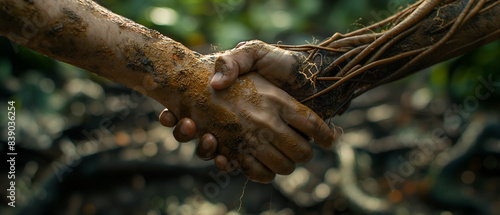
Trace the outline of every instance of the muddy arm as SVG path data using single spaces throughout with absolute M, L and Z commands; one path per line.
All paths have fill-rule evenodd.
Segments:
M 316 140 L 316 143 L 325 148 L 331 146 L 334 135 L 327 125 L 313 112 L 294 100 L 290 95 L 268 82 L 257 74 L 251 74 L 241 78 L 229 89 L 216 91 L 210 87 L 210 80 L 214 72 L 216 55 L 202 56 L 165 36 L 113 13 L 89 0 L 0 0 L 0 34 L 22 45 L 53 58 L 85 69 L 139 91 L 166 106 L 179 118 L 190 117 L 196 122 L 199 134 L 212 133 L 218 140 L 217 152 L 228 158 L 232 165 L 247 174 L 251 180 L 262 182 L 270 182 L 276 174 L 290 174 L 294 169 L 296 163 L 306 163 L 312 156 L 312 148 L 309 142 L 288 126 L 292 126 Z
M 0 34 L 15 42 L 55 59 L 77 66 L 124 85 L 137 90 L 151 97 L 172 109 L 176 109 L 179 105 L 172 95 L 184 87 L 179 84 L 178 81 L 181 77 L 185 83 L 194 85 L 210 75 L 208 63 L 182 45 L 161 34 L 154 30 L 149 29 L 128 19 L 115 14 L 92 1 L 82 0 L 70 0 L 66 1 L 50 0 L 0 0 Z M 189 77 L 188 71 L 196 70 L 199 75 Z M 178 114 L 180 110 L 173 110 Z

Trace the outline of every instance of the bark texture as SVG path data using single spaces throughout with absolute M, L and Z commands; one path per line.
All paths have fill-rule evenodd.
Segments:
M 403 11 L 397 16 L 387 19 L 386 25 L 377 23 L 352 33 L 348 36 L 315 46 L 281 46 L 290 50 L 307 52 L 309 59 L 303 64 L 312 63 L 318 67 L 317 73 L 303 72 L 306 77 L 298 78 L 300 88 L 295 90 L 286 90 L 312 109 L 324 118 L 340 114 L 348 107 L 351 100 L 363 93 L 377 86 L 400 79 L 421 70 L 438 63 L 463 54 L 473 49 L 500 39 L 500 5 L 498 0 L 423 0 L 412 6 L 413 10 Z M 431 6 L 426 13 L 419 12 L 418 4 L 422 7 Z M 388 34 L 399 27 L 401 32 L 392 36 Z M 383 28 L 383 33 L 372 33 L 376 30 Z M 303 70 L 308 65 L 303 65 L 297 71 Z M 371 46 L 376 43 L 380 45 Z

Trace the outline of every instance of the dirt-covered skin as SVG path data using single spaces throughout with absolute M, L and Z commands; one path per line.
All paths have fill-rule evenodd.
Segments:
M 313 112 L 294 100 L 286 93 L 257 74 L 251 74 L 241 78 L 230 88 L 223 90 L 216 90 L 210 86 L 216 64 L 217 55 L 203 56 L 191 51 L 179 43 L 154 31 L 113 13 L 90 0 L 0 0 L 0 34 L 11 40 L 48 56 L 80 67 L 139 91 L 165 105 L 178 118 L 191 118 L 197 126 L 197 138 L 206 133 L 213 134 L 218 141 L 217 150 L 219 154 L 230 160 L 254 181 L 266 183 L 271 181 L 276 174 L 288 174 L 292 172 L 296 163 L 303 163 L 311 159 L 312 151 L 310 143 L 291 128 L 290 125 L 327 146 L 333 142 L 334 136 L 326 124 Z
M 216 74 L 211 81 L 211 85 L 216 89 L 224 89 L 233 83 L 239 75 L 254 71 L 258 72 L 262 76 L 291 95 L 299 102 L 324 88 L 319 88 L 311 78 L 310 80 L 311 75 L 321 70 L 335 60 L 339 56 L 329 53 L 323 53 L 323 58 L 317 58 L 316 62 L 310 63 L 304 63 L 310 53 L 290 51 L 270 45 L 258 40 L 243 42 L 233 49 L 222 53 L 217 59 L 215 68 Z M 303 103 L 314 111 L 323 118 L 329 117 L 328 112 L 320 108 L 327 106 L 321 105 L 315 100 Z M 336 99 L 336 92 L 332 92 L 327 96 L 331 102 L 328 109 L 333 109 L 338 106 Z
M 437 63 L 457 56 L 475 48 L 499 39 L 500 35 L 500 5 L 498 0 L 485 2 L 477 14 L 471 17 L 456 30 L 446 42 L 435 50 L 434 45 L 449 33 L 451 26 L 470 2 L 469 0 L 437 1 L 433 0 L 425 10 L 431 12 L 423 17 L 419 25 L 403 23 L 401 28 L 411 28 L 415 26 L 415 30 L 395 42 L 380 55 L 380 59 L 387 59 L 405 53 L 424 48 L 433 51 L 413 62 L 414 56 L 405 57 L 387 64 L 375 64 L 371 69 L 352 80 L 341 84 L 327 93 L 304 103 L 323 118 L 327 118 L 343 112 L 349 105 L 350 100 L 359 92 L 377 85 L 400 79 L 413 73 Z M 309 79 L 313 73 L 320 70 L 319 77 L 335 77 L 342 68 L 357 55 L 345 55 L 341 52 L 318 51 L 318 56 L 310 63 L 304 63 L 309 53 L 289 51 L 272 46 L 259 41 L 250 41 L 239 45 L 234 49 L 223 53 L 217 60 L 223 64 L 215 69 L 222 74 L 211 80 L 213 88 L 220 89 L 230 86 L 239 75 L 254 71 L 258 72 L 264 77 L 289 93 L 299 100 L 303 99 L 332 85 L 333 81 L 316 81 Z M 368 35 L 362 35 L 361 40 L 353 40 L 358 45 L 367 44 L 370 40 L 363 41 L 363 39 L 380 37 L 384 34 L 367 31 Z M 215 156 L 213 139 L 207 142 L 206 151 L 202 152 L 206 157 Z M 325 70 L 333 61 L 345 57 L 346 61 L 335 66 L 331 71 Z M 220 166 L 226 166 L 228 160 L 219 156 L 214 160 Z M 369 50 L 373 52 L 359 62 L 361 67 L 378 50 Z M 478 1 L 474 6 L 480 5 L 482 1 Z M 395 73 L 402 68 L 401 73 Z M 438 5 L 435 9 L 433 5 Z

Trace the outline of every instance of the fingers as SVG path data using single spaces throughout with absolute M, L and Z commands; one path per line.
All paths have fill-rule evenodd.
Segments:
M 196 132 L 196 125 L 192 120 L 187 118 L 183 119 L 180 121 L 178 121 L 175 115 L 166 108 L 160 113 L 159 119 L 160 123 L 164 126 L 169 127 L 174 127 L 175 125 L 174 131 L 173 133 L 176 140 L 180 142 L 186 142 L 191 140 L 195 138 Z
M 282 175 L 287 175 L 293 172 L 295 168 L 295 163 L 293 162 L 279 151 L 272 145 L 268 144 L 264 144 L 255 151 L 254 156 L 263 164 L 270 170 L 275 173 Z
M 221 155 L 217 155 L 214 159 L 214 162 L 219 170 L 223 172 L 230 172 L 235 170 L 235 168 L 229 161 L 225 156 Z
M 197 147 L 196 152 L 197 156 L 203 160 L 207 161 L 213 159 L 214 159 L 216 153 L 217 147 L 217 141 L 215 137 L 213 135 L 209 134 L 204 134 L 206 135 L 203 135 Z
M 268 144 L 264 144 L 254 149 L 245 149 L 242 153 L 243 158 L 240 166 L 237 161 L 230 161 L 223 155 L 217 155 L 214 160 L 215 163 L 219 170 L 225 172 L 229 172 L 235 170 L 239 166 L 242 172 L 248 176 L 253 181 L 261 183 L 268 183 L 274 179 L 275 174 L 287 175 L 293 172 L 295 168 L 295 163 L 289 159 L 279 151 L 272 145 Z
M 175 115 L 166 108 L 160 113 L 159 118 L 159 120 L 162 125 L 166 127 L 172 127 L 176 125 L 177 123 L 177 119 Z
M 314 142 L 319 146 L 325 149 L 330 148 L 335 140 L 335 133 L 329 127 L 318 115 L 308 108 L 295 100 L 290 100 L 289 102 L 285 102 L 281 114 L 281 116 L 285 122 L 302 132 L 308 136 L 313 138 Z
M 274 178 L 276 173 L 285 175 L 291 173 L 295 168 L 295 163 L 268 142 L 261 145 L 251 153 L 247 152 L 243 155 L 243 162 L 241 166 L 242 171 L 248 176 L 250 180 L 261 183 L 270 183 Z M 196 151 L 197 156 L 204 160 L 214 159 L 215 163 L 220 170 L 226 172 L 234 171 L 237 168 L 227 158 L 221 155 L 215 156 L 217 152 L 217 140 L 212 134 L 204 134 L 201 139 Z M 196 124 L 191 119 L 185 118 L 179 121 L 177 119 L 167 108 L 159 116 L 160 122 L 162 125 L 170 127 L 177 125 L 174 129 L 174 137 L 180 142 L 186 142 L 192 140 L 196 134 Z
M 293 98 L 289 97 L 285 97 L 281 102 L 283 95 L 278 93 L 278 91 L 274 91 L 272 101 L 278 107 L 273 115 L 260 115 L 255 112 L 250 119 L 260 127 L 262 128 L 253 134 L 259 142 L 258 143 L 271 145 L 293 162 L 301 164 L 307 162 L 312 158 L 313 152 L 311 144 L 300 134 L 296 132 L 293 128 L 286 124 L 286 123 L 281 115 L 284 115 L 282 110 L 285 102 Z
M 249 154 L 244 154 L 242 163 L 241 167 L 241 171 L 251 180 L 258 183 L 271 183 L 274 178 L 276 174 L 265 166 L 260 162 L 253 156 Z M 219 170 L 223 172 L 227 172 L 234 171 L 235 167 L 227 159 L 227 158 L 221 155 L 215 157 L 214 161 Z
M 185 119 L 180 120 L 177 125 L 174 129 L 173 134 L 176 140 L 180 142 L 187 142 L 195 138 L 196 134 L 196 125 L 193 120 L 192 120 L 188 118 L 183 118 Z
M 195 138 L 196 132 L 196 124 L 192 120 L 187 118 L 182 120 L 178 122 L 174 114 L 166 108 L 160 113 L 159 120 L 163 126 L 170 127 L 176 126 L 173 133 L 176 140 L 180 142 L 186 142 L 191 140 Z M 215 156 L 217 148 L 217 143 L 216 139 L 213 135 L 209 134 L 205 134 L 200 140 L 199 144 L 196 151 L 198 157 L 203 160 L 207 161 L 213 159 Z
M 299 134 L 291 128 L 286 125 L 282 125 L 280 130 L 276 134 L 277 136 L 275 141 L 273 141 L 273 145 L 281 152 L 294 162 L 300 164 L 306 163 L 312 159 L 313 154 L 313 150 L 311 144 Z
M 243 173 L 246 174 L 249 179 L 255 182 L 262 183 L 270 183 L 274 179 L 276 174 L 265 166 L 260 162 L 256 160 L 257 159 L 253 156 L 248 154 L 244 154 L 243 156 L 243 160 L 241 168 Z

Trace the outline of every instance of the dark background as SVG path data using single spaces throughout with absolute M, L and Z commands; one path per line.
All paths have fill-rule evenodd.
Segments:
M 179 144 L 171 135 L 171 129 L 159 125 L 157 118 L 163 107 L 154 101 L 131 90 L 78 68 L 48 58 L 0 37 L 0 110 L 5 110 L 0 116 L 2 144 L 0 148 L 2 193 L 6 196 L 8 165 L 5 158 L 7 133 L 7 101 L 16 100 L 17 161 L 16 166 L 16 210 L 9 209 L 6 198 L 1 199 L 0 214 L 223 214 L 228 213 L 241 214 L 462 214 L 500 214 L 500 132 L 499 107 L 500 83 L 486 88 L 482 80 L 500 81 L 500 43 L 496 42 L 397 82 L 375 89 L 356 99 L 346 114 L 331 121 L 345 131 L 339 144 L 331 150 L 315 149 L 315 157 L 309 164 L 299 167 L 289 176 L 278 176 L 273 184 L 265 185 L 248 182 L 243 196 L 246 178 L 239 174 L 225 174 L 218 172 L 212 162 L 203 162 L 193 154 L 197 141 Z M 294 0 L 290 1 L 202 0 L 100 0 L 100 4 L 147 27 L 155 29 L 197 51 L 205 54 L 232 48 L 240 41 L 259 39 L 269 43 L 299 44 L 316 43 L 337 32 L 351 31 L 384 18 L 406 5 L 408 1 L 328 0 Z

